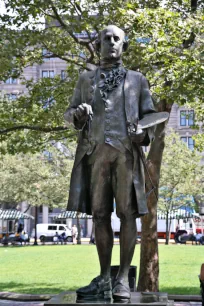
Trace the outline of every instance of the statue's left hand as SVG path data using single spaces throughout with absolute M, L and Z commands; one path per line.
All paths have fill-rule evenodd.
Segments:
M 135 143 L 139 144 L 143 142 L 145 137 L 147 133 L 147 132 L 146 130 L 142 130 L 142 133 L 136 134 L 137 133 L 132 133 L 131 132 L 130 137 L 132 141 L 133 142 L 137 142 Z

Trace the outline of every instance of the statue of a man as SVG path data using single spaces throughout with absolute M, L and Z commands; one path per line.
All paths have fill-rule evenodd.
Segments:
M 125 69 L 121 60 L 122 52 L 127 50 L 127 44 L 124 31 L 114 25 L 110 25 L 100 32 L 96 44 L 101 56 L 100 66 L 95 71 L 85 72 L 81 74 L 75 89 L 71 104 L 65 114 L 65 120 L 74 124 L 75 128 L 80 130 L 78 145 L 71 179 L 68 206 L 68 210 L 84 212 L 92 214 L 95 225 L 95 236 L 100 265 L 100 275 L 93 279 L 90 284 L 77 290 L 78 297 L 108 297 L 112 295 L 114 300 L 130 299 L 130 290 L 128 282 L 128 274 L 135 247 L 136 237 L 136 218 L 144 215 L 148 212 L 146 203 L 144 170 L 141 158 L 141 146 L 148 146 L 154 137 L 153 128 L 144 129 L 138 134 L 131 130 L 131 126 L 136 127 L 138 121 L 151 113 L 155 112 L 146 78 L 141 73 Z M 113 204 L 114 198 L 116 203 L 116 212 L 121 221 L 120 234 L 120 266 L 113 289 L 111 285 L 110 271 L 113 242 L 113 232 L 111 226 L 111 214 L 113 210 Z

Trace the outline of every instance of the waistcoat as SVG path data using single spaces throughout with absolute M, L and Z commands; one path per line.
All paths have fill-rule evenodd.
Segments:
M 93 110 L 93 117 L 91 125 L 91 130 L 90 137 L 92 142 L 96 144 L 101 144 L 105 143 L 112 146 L 122 152 L 127 151 L 123 144 L 123 141 L 128 139 L 126 123 L 125 105 L 124 90 L 124 79 L 119 85 L 119 86 L 108 92 L 106 99 L 102 99 L 100 91 L 98 84 L 101 78 L 99 69 L 99 73 L 96 77 L 96 88 L 94 97 L 94 101 L 92 106 Z

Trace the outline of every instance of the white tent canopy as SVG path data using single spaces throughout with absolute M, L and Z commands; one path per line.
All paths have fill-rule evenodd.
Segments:
M 28 219 L 34 219 L 34 217 L 26 213 L 24 213 L 14 209 L 10 209 L 4 210 L 5 209 L 0 209 L 0 219 L 3 220 L 11 220 Z
M 92 219 L 92 216 L 90 215 L 85 214 L 87 213 L 83 213 L 75 211 L 66 211 L 62 212 L 53 218 L 56 220 L 59 219 L 70 219 L 68 218 L 77 219 L 75 218 L 84 219 Z

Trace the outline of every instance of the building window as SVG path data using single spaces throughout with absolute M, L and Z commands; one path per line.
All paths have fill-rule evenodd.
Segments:
M 44 109 L 48 109 L 49 108 L 56 102 L 53 96 L 50 96 L 52 97 L 42 100 L 42 106 Z
M 46 150 L 46 151 L 43 152 L 43 154 L 48 161 L 52 161 L 53 160 L 53 156 L 52 153 Z
M 194 139 L 193 141 L 192 137 L 188 137 L 188 148 L 191 150 L 195 149 L 194 148 Z
M 11 101 L 12 100 L 16 100 L 17 99 L 17 95 L 15 94 L 9 93 L 11 94 L 6 94 L 7 99 Z
M 64 80 L 66 79 L 66 71 L 65 70 L 61 70 L 61 79 Z
M 53 208 L 51 207 L 49 207 L 49 211 L 48 209 L 49 213 L 53 213 Z
M 46 109 L 50 107 L 55 101 L 53 97 L 51 97 L 47 99 L 42 101 L 43 105 L 43 108 Z
M 194 111 L 192 110 L 188 112 L 188 124 L 189 126 L 193 126 L 194 124 Z
M 42 78 L 53 78 L 54 76 L 54 70 L 43 70 L 42 73 Z
M 4 82 L 7 84 L 17 84 L 17 79 L 12 77 L 10 77 Z
M 46 49 L 44 47 L 42 50 L 42 54 L 44 61 L 49 61 L 50 59 L 51 54 L 53 54 Z M 46 57 L 47 56 L 48 56 L 50 57 Z
M 181 140 L 186 143 L 187 143 L 187 137 L 181 137 Z
M 180 126 L 193 126 L 194 124 L 194 112 L 193 110 L 187 111 L 182 111 L 184 110 L 180 111 Z
M 192 137 L 181 137 L 181 140 L 186 143 L 189 149 L 192 150 L 194 149 L 194 141 Z
M 59 58 L 53 56 L 53 53 L 48 50 L 44 48 L 42 50 L 42 56 L 44 61 L 55 60 Z

